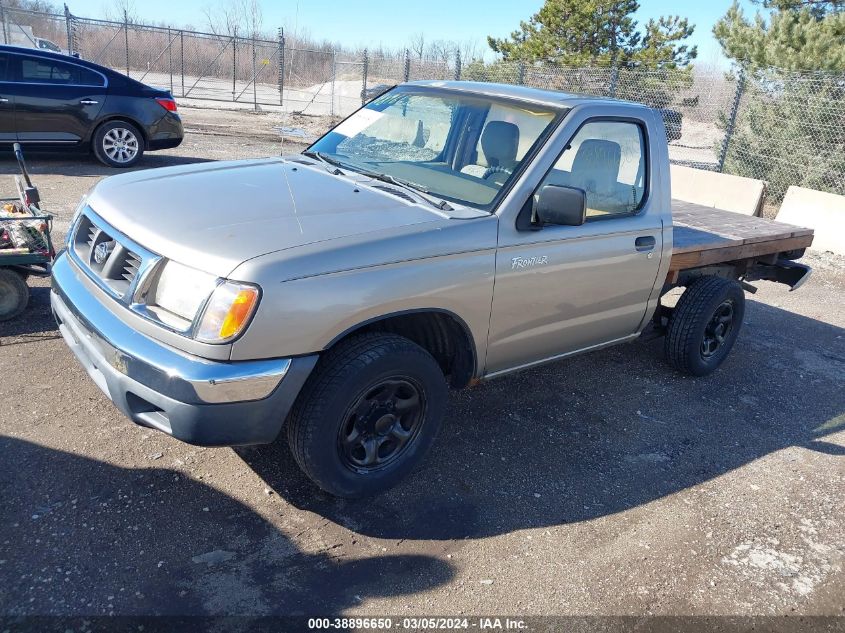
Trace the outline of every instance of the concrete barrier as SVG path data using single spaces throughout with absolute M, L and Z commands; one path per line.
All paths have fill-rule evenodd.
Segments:
M 790 185 L 776 217 L 778 221 L 814 229 L 814 240 L 811 248 L 815 250 L 830 251 L 845 256 L 845 196 L 838 195 Z
M 673 164 L 670 166 L 672 198 L 688 202 L 735 212 L 751 216 L 760 215 L 765 187 L 764 181 L 744 177 L 703 170 Z

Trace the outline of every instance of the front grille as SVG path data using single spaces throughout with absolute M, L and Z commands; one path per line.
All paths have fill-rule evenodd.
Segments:
M 128 238 L 110 226 L 88 209 L 79 217 L 71 245 L 76 260 L 96 283 L 114 297 L 130 303 L 140 273 L 147 264 L 158 258 L 142 249 Z
M 142 261 L 139 255 L 129 250 L 128 249 L 122 276 L 131 285 L 138 273 Z

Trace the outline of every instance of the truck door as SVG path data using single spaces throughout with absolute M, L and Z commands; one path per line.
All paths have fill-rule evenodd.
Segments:
M 16 139 L 16 135 L 14 123 L 14 98 L 9 92 L 9 87 L 7 74 L 9 55 L 5 53 L 0 53 L 0 144 L 13 143 Z
M 568 140 L 556 145 L 564 149 L 554 154 L 552 167 L 534 178 L 541 178 L 525 205 L 532 205 L 543 185 L 551 184 L 582 188 L 587 194 L 587 221 L 581 226 L 546 225 L 538 230 L 516 230 L 513 215 L 502 214 L 486 368 L 487 375 L 533 364 L 623 339 L 636 333 L 645 315 L 656 282 L 663 246 L 663 206 L 670 196 L 649 196 L 659 180 L 649 165 L 650 149 L 647 122 L 633 118 L 585 118 L 565 126 Z M 656 157 L 665 158 L 665 148 L 656 147 Z
M 106 97 L 106 79 L 102 74 L 80 65 L 44 57 L 17 54 L 9 57 L 17 67 L 14 81 L 10 86 L 10 91 L 14 92 L 15 106 L 15 122 L 18 140 L 23 143 L 77 143 L 87 138 Z

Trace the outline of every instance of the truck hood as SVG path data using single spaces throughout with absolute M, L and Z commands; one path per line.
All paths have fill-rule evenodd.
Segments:
M 302 158 L 291 157 L 243 161 L 212 162 L 126 173 L 103 180 L 89 194 L 87 204 L 114 227 L 148 249 L 163 256 L 225 278 L 242 262 L 265 254 L 313 243 L 372 232 L 443 220 L 446 214 L 426 203 L 413 202 L 368 185 L 386 186 L 401 195 L 403 190 L 353 174 L 348 177 L 332 175 L 323 164 Z M 476 217 L 482 213 L 462 207 L 456 214 L 460 217 Z

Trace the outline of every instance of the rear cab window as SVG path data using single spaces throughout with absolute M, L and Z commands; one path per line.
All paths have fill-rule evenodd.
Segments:
M 532 111 L 529 106 L 521 107 L 510 104 L 503 104 L 494 102 L 489 109 L 476 145 L 473 156 L 474 160 L 463 168 L 464 173 L 487 173 L 489 177 L 497 178 L 492 172 L 499 170 L 502 174 L 511 169 L 512 165 L 521 162 L 536 140 L 554 119 L 555 113 L 544 111 Z

